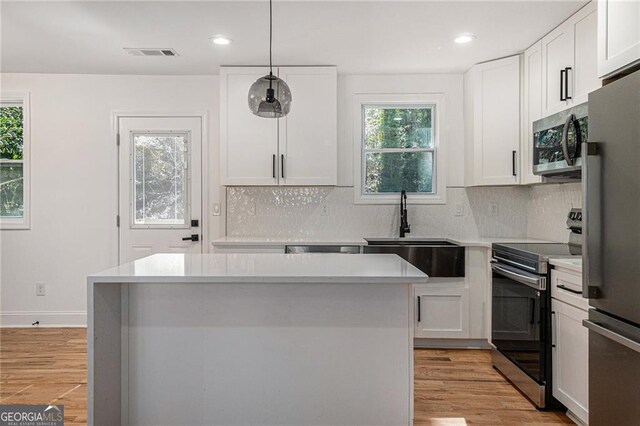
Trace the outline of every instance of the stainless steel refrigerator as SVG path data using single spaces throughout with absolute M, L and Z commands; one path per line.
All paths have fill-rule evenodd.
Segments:
M 589 421 L 590 426 L 611 425 L 640 425 L 640 70 L 593 92 L 589 96 L 589 129 L 588 142 L 582 147 L 583 167 L 583 295 L 590 298 L 591 311 L 584 325 L 589 328 Z

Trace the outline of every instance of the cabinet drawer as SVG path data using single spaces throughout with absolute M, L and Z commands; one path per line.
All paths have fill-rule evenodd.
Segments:
M 582 275 L 566 272 L 562 270 L 553 269 L 551 272 L 551 296 L 554 298 L 584 310 L 589 310 L 588 299 L 583 298 L 581 293 L 582 285 Z

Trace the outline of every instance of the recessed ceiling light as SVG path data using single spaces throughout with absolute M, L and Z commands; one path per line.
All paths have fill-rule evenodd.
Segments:
M 231 42 L 232 41 L 228 38 L 223 36 L 216 36 L 212 38 L 212 42 L 217 45 L 229 45 Z
M 476 36 L 472 34 L 466 33 L 467 34 L 462 34 L 458 36 L 454 39 L 454 42 L 460 44 L 468 43 L 476 39 Z

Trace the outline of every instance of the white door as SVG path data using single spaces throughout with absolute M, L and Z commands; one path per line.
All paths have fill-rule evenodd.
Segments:
M 513 56 L 506 58 L 477 65 L 473 69 L 477 76 L 474 89 L 474 177 L 476 185 L 490 185 L 519 184 L 517 165 L 518 153 L 520 146 L 520 56 Z
M 571 97 L 572 80 L 573 76 L 572 72 L 574 67 L 574 35 L 572 25 L 565 23 L 554 30 L 542 39 L 543 94 L 543 116 L 549 115 L 566 108 L 571 102 L 565 99 L 567 94 Z
M 281 67 L 278 74 L 289 86 L 293 94 L 293 100 L 291 112 L 279 121 L 280 183 L 286 185 L 337 185 L 337 75 L 335 67 Z
M 414 336 L 420 338 L 469 338 L 469 291 L 462 280 L 446 279 L 437 279 L 431 284 L 414 286 L 415 302 L 415 321 Z
M 598 77 L 597 66 L 597 5 L 593 2 L 591 2 L 572 17 L 572 24 L 574 32 L 574 60 L 575 70 L 573 71 L 574 81 L 572 97 L 572 103 L 576 105 L 587 101 L 589 93 L 596 90 L 602 86 L 601 81 Z
M 582 321 L 588 318 L 588 313 L 565 303 L 552 299 L 553 343 L 552 369 L 553 373 L 553 395 L 580 419 L 584 422 L 588 423 L 588 378 L 589 374 L 588 351 L 588 329 L 582 325 Z
M 121 264 L 161 252 L 202 253 L 202 212 L 201 199 L 202 177 L 201 165 L 202 123 L 200 117 L 119 117 L 119 259 Z

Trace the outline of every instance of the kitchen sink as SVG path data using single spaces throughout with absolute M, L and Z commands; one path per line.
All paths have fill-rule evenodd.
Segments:
M 430 277 L 465 277 L 465 248 L 445 240 L 439 239 L 404 238 L 365 238 L 368 244 L 363 247 L 363 253 L 374 253 L 396 254 L 415 266 Z

